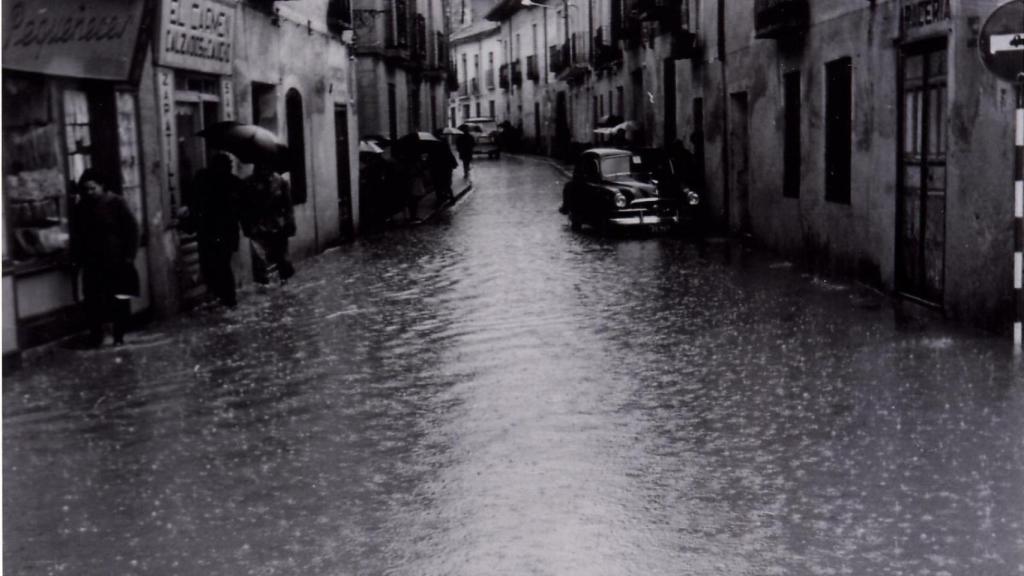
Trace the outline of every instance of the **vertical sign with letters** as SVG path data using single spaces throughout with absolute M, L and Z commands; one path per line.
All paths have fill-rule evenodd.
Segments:
M 171 211 L 168 219 L 173 219 L 175 212 L 179 206 L 177 169 L 178 165 L 177 152 L 177 140 L 174 95 L 174 71 L 166 68 L 157 68 L 157 87 L 159 128 L 163 155 L 164 179 L 164 189 L 169 199 L 169 207 Z

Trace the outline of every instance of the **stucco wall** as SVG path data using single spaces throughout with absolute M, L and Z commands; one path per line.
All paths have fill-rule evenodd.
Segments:
M 234 67 L 237 113 L 241 121 L 252 121 L 252 82 L 275 85 L 279 134 L 283 142 L 288 140 L 288 130 L 296 128 L 288 125 L 285 104 L 288 91 L 294 89 L 301 95 L 304 120 L 302 126 L 306 152 L 307 201 L 295 207 L 298 232 L 293 239 L 291 249 L 293 255 L 302 256 L 313 254 L 337 242 L 340 236 L 335 136 L 334 105 L 339 104 L 352 107 L 354 98 L 349 86 L 349 50 L 329 35 L 298 21 L 283 17 L 275 26 L 268 15 L 240 5 L 238 27 L 246 33 L 238 38 Z M 358 227 L 358 190 L 357 125 L 355 114 L 349 113 L 349 160 L 352 196 L 351 211 Z M 305 10 L 317 8 L 311 4 Z M 304 14 L 293 14 L 297 18 Z

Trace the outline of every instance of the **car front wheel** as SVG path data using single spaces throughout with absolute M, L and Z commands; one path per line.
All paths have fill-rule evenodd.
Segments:
M 573 231 L 580 231 L 582 228 L 582 222 L 579 217 L 574 211 L 570 211 L 569 214 L 570 226 Z

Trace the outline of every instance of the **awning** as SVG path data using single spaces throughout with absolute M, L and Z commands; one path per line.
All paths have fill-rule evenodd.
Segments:
M 144 11 L 144 0 L 4 0 L 2 16 L 2 32 L 4 40 L 2 62 L 4 70 L 14 70 L 58 76 L 123 81 L 130 79 L 137 50 L 142 48 L 139 37 Z

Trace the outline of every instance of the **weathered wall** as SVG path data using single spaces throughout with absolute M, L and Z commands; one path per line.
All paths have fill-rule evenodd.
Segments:
M 245 31 L 236 44 L 234 71 L 237 111 L 240 121 L 252 121 L 252 82 L 275 85 L 278 124 L 282 140 L 287 141 L 288 131 L 297 128 L 288 125 L 285 105 L 287 92 L 294 88 L 301 96 L 306 157 L 307 201 L 295 207 L 298 232 L 292 241 L 291 251 L 294 255 L 308 256 L 336 243 L 340 237 L 334 115 L 334 104 L 352 105 L 353 99 L 348 83 L 350 62 L 347 48 L 327 33 L 282 15 L 279 25 L 274 25 L 268 16 L 243 4 L 239 9 L 239 29 Z M 351 213 L 358 219 L 358 161 L 355 117 L 350 113 L 349 159 L 352 196 Z M 304 8 L 319 13 L 315 2 Z M 306 15 L 298 12 L 294 17 L 298 18 Z M 307 55 L 296 59 L 297 54 Z

